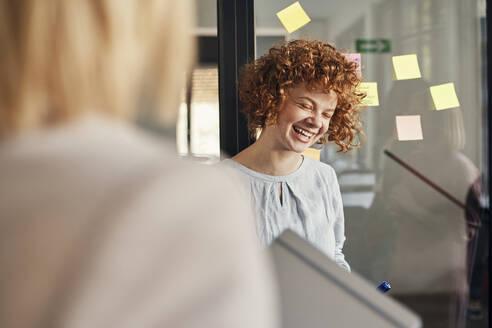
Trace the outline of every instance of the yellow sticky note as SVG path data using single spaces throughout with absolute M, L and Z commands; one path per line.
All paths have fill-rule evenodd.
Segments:
M 358 91 L 366 94 L 366 96 L 362 101 L 360 105 L 363 106 L 379 106 L 379 102 L 377 86 L 377 82 L 361 82 L 358 88 Z
M 396 139 L 400 141 L 423 140 L 423 136 L 421 124 L 421 119 L 420 115 L 404 115 L 402 116 L 396 116 L 395 121 L 395 125 Z
M 393 56 L 392 58 L 394 71 L 394 75 L 397 80 L 404 80 L 421 78 L 421 74 L 416 54 L 409 54 L 411 55 Z
M 318 161 L 320 161 L 320 155 L 321 151 L 317 149 L 313 148 L 307 148 L 302 154 L 307 157 L 313 158 L 314 159 Z
M 310 22 L 311 20 L 301 6 L 299 2 L 296 2 L 291 5 L 280 11 L 276 14 L 278 18 L 282 24 L 289 34 L 295 31 Z
M 442 110 L 452 108 L 460 107 L 459 101 L 456 94 L 455 90 L 454 83 L 447 83 L 430 87 L 431 94 L 436 110 Z

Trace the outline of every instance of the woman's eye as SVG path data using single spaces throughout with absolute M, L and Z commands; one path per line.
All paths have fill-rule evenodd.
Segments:
M 304 109 L 311 110 L 312 108 L 309 104 L 299 103 L 298 105 L 302 108 Z
M 324 113 L 323 116 L 328 119 L 330 119 L 333 115 L 333 113 Z

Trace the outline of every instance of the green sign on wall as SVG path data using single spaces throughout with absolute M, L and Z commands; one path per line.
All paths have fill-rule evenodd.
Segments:
M 391 52 L 391 41 L 387 39 L 357 39 L 356 42 L 356 52 L 361 53 L 387 53 Z

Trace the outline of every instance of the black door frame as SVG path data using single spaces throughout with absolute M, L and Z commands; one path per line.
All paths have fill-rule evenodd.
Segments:
M 490 128 L 492 125 L 492 106 L 490 90 L 489 86 L 492 86 L 492 68 L 488 61 L 489 57 L 492 53 L 492 46 L 490 42 L 488 42 L 488 36 L 492 36 L 492 25 L 487 19 L 492 16 L 492 0 L 486 0 L 486 15 L 485 19 L 486 23 L 486 30 L 487 54 L 485 59 L 484 57 L 485 64 L 487 68 L 487 75 L 486 86 L 487 90 L 486 93 L 487 111 L 485 114 L 487 118 L 486 122 L 486 126 L 484 126 L 486 136 L 484 138 L 487 144 L 484 148 L 488 153 L 484 155 L 487 159 L 487 172 L 485 172 L 488 196 L 487 208 L 489 220 L 490 220 L 490 198 L 492 194 L 491 174 L 492 172 L 492 153 L 491 149 L 492 145 L 492 135 Z M 492 293 L 492 283 L 491 285 L 492 278 L 490 260 L 490 256 L 492 248 L 492 243 L 490 243 L 491 236 L 490 221 L 489 224 L 489 261 L 488 265 L 489 281 L 489 288 L 488 292 L 489 304 L 489 327 L 490 325 L 490 315 L 492 307 L 490 300 Z
M 218 62 L 219 80 L 220 144 L 221 152 L 226 156 L 233 156 L 251 144 L 248 134 L 246 119 L 241 111 L 237 87 L 241 67 L 245 64 L 254 60 L 255 50 L 254 7 L 254 0 L 217 0 L 217 7 L 218 48 L 219 58 Z

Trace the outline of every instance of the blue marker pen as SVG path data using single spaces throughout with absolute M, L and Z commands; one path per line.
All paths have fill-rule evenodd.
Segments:
M 391 289 L 391 287 L 389 283 L 385 281 L 384 281 L 376 288 L 379 290 L 383 292 L 384 293 L 385 293 Z

